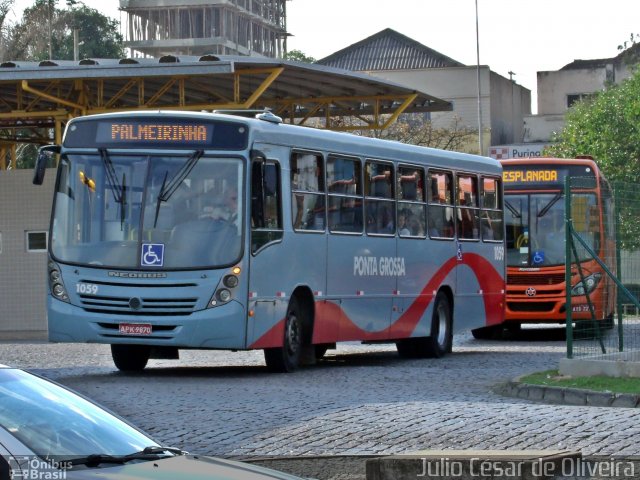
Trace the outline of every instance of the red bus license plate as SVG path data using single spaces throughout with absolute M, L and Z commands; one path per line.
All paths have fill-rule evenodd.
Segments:
M 151 335 L 152 331 L 152 327 L 151 324 L 140 324 L 121 323 L 119 326 L 119 333 L 125 335 Z

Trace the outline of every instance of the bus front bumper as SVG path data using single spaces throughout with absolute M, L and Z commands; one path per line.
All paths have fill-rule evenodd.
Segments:
M 106 315 L 89 312 L 81 308 L 48 296 L 48 319 L 49 341 L 56 342 L 95 343 L 114 344 L 135 344 L 184 348 L 239 349 L 246 349 L 246 311 L 239 302 L 233 301 L 219 307 L 191 312 L 189 315 L 170 316 Z M 143 332 L 134 334 L 122 334 L 124 330 Z
M 565 323 L 567 315 L 566 312 L 566 297 L 554 295 L 541 295 L 537 298 L 532 298 L 519 294 L 511 294 L 507 291 L 505 314 L 505 323 Z M 572 320 L 575 321 L 593 319 L 586 296 L 572 298 Z M 604 316 L 604 310 L 602 307 L 602 303 L 599 298 L 590 298 L 594 308 L 595 318 L 601 320 Z

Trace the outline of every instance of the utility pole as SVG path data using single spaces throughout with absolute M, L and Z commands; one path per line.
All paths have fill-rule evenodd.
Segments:
M 478 133 L 479 151 L 479 155 L 484 155 L 483 140 L 482 115 L 481 98 L 481 84 L 479 46 L 479 32 L 478 9 L 478 0 L 475 0 L 476 32 L 476 42 L 477 64 L 477 86 L 478 116 Z
M 49 45 L 49 60 L 52 60 L 52 9 L 54 1 L 55 0 L 49 0 L 48 3 L 48 23 Z

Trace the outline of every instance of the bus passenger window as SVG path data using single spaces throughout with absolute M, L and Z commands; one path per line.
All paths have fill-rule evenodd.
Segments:
M 374 234 L 395 235 L 396 224 L 395 217 L 395 203 L 393 200 L 393 187 L 394 183 L 393 166 L 390 164 L 372 161 L 367 161 L 365 169 L 366 223 L 366 231 L 370 234 Z
M 424 184 L 424 172 L 422 168 L 413 166 L 399 166 L 397 179 L 396 196 L 398 202 L 397 207 L 398 214 L 397 223 L 397 228 L 398 236 L 403 237 L 417 237 L 424 238 L 425 232 L 426 212 L 426 208 Z
M 466 240 L 475 240 L 479 239 L 479 214 L 477 188 L 477 177 L 469 175 L 457 175 L 457 187 L 456 189 L 457 203 L 456 213 L 458 238 Z
M 427 180 L 429 201 L 428 210 L 428 233 L 431 238 L 445 238 L 449 239 L 454 237 L 454 221 L 453 198 L 453 175 L 449 172 L 429 171 Z
M 350 159 L 330 156 L 327 162 L 327 178 L 328 200 L 327 222 L 331 233 L 361 233 L 363 229 L 362 210 L 363 206 L 362 197 L 362 184 L 361 165 L 359 159 Z
M 393 168 L 391 164 L 388 164 L 379 162 L 367 161 L 366 165 L 365 186 L 365 195 L 369 197 L 392 199 L 393 197 Z
M 503 216 L 501 202 L 501 198 L 500 181 L 496 178 L 483 178 L 481 184 L 480 204 L 481 210 L 480 227 L 483 241 L 502 241 L 504 237 Z
M 318 231 L 323 232 L 325 228 L 325 205 L 323 160 L 321 155 L 296 152 L 292 154 L 290 168 L 290 176 L 292 196 L 292 220 L 294 230 L 311 231 Z

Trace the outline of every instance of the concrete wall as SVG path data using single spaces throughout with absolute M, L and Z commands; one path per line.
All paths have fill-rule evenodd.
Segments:
M 43 252 L 27 252 L 27 231 L 47 231 L 50 217 L 52 198 L 55 179 L 55 169 L 48 169 L 43 186 L 33 186 L 32 181 L 32 170 L 18 170 L 0 171 L 0 229 L 1 241 L 0 264 L 0 339 L 13 338 L 45 338 L 46 326 L 45 300 L 47 293 L 46 268 L 47 254 Z
M 364 72 L 374 76 L 378 76 L 405 86 L 426 92 L 435 97 L 449 101 L 453 103 L 453 112 L 435 112 L 431 114 L 433 124 L 438 128 L 447 128 L 452 124 L 454 117 L 458 117 L 463 125 L 478 130 L 477 73 L 475 67 L 460 67 L 458 68 L 436 68 L 400 71 L 378 71 Z M 487 129 L 490 125 L 489 67 L 481 67 L 481 91 L 483 124 Z
M 529 143 L 535 143 L 539 142 L 546 143 L 552 138 L 553 134 L 561 131 L 564 126 L 565 120 L 563 114 L 550 114 L 546 115 L 524 115 L 524 136 L 523 141 Z
M 508 143 L 517 143 L 522 142 L 524 137 L 523 120 L 524 116 L 531 113 L 531 92 L 512 81 L 493 72 L 490 73 L 491 130 L 491 145 L 498 145 Z
M 599 91 L 603 89 L 607 79 L 607 70 L 603 68 L 596 68 L 592 69 L 584 69 L 549 71 L 537 72 L 538 100 L 538 114 L 542 115 L 549 114 L 560 114 L 568 111 L 567 102 L 567 96 L 577 94 L 588 94 Z M 612 78 L 610 73 L 609 77 Z
M 455 118 L 460 119 L 462 125 L 477 130 L 478 126 L 477 67 L 438 68 L 404 71 L 374 71 L 366 73 L 386 79 L 405 86 L 426 92 L 436 97 L 453 102 L 453 112 L 435 112 L 431 114 L 433 124 L 438 128 L 447 128 L 451 126 Z M 483 130 L 490 131 L 490 144 L 521 142 L 523 137 L 523 115 L 531 112 L 531 91 L 493 72 L 486 66 L 481 66 L 480 73 L 482 120 Z

